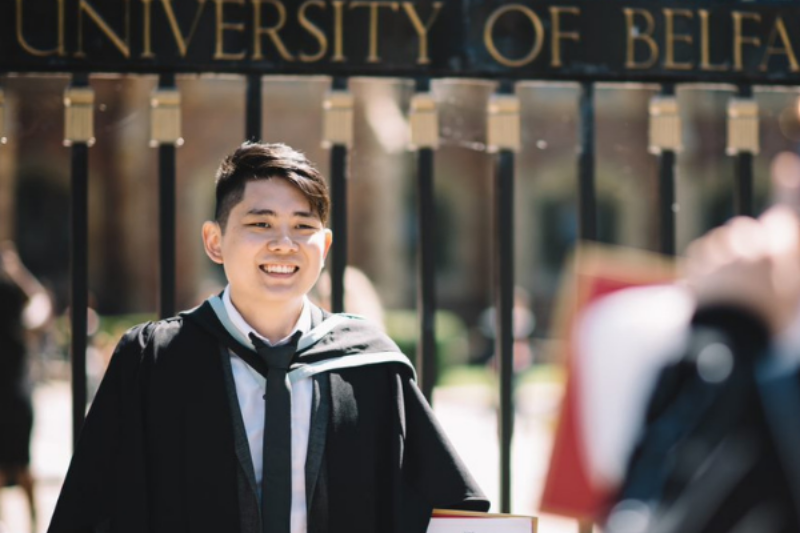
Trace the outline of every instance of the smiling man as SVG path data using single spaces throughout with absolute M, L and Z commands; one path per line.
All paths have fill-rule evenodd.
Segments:
M 394 343 L 366 320 L 350 315 L 330 314 L 310 303 L 306 296 L 319 276 L 333 236 L 325 226 L 330 201 L 324 179 L 303 155 L 282 144 L 245 143 L 221 162 L 216 181 L 216 220 L 203 225 L 203 243 L 210 260 L 223 265 L 228 284 L 223 293 L 176 317 L 135 327 L 121 339 L 86 421 L 50 527 L 50 533 L 96 531 L 132 532 L 353 533 L 424 533 L 434 507 L 485 511 L 490 506 L 446 439 L 416 385 L 412 366 Z

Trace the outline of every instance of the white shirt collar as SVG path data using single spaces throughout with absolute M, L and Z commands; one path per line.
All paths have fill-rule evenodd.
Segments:
M 230 295 L 230 285 L 225 288 L 222 298 L 225 308 L 232 323 L 244 336 L 245 338 L 249 338 L 249 334 L 252 333 L 271 346 L 278 346 L 287 343 L 295 333 L 299 331 L 304 335 L 310 330 L 311 322 L 311 317 L 310 306 L 307 297 L 303 297 L 303 307 L 300 315 L 292 331 L 288 336 L 273 344 L 267 339 L 261 335 L 251 326 L 246 321 L 232 303 Z

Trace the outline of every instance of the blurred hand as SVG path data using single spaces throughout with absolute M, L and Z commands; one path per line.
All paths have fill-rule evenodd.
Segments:
M 13 275 L 20 270 L 22 264 L 14 244 L 10 241 L 0 242 L 0 268 Z
M 794 317 L 800 303 L 800 219 L 794 209 L 785 205 L 779 205 L 770 209 L 758 219 L 738 217 L 696 241 L 689 247 L 687 265 L 687 283 L 696 296 L 698 307 L 717 305 L 728 305 L 751 310 L 763 319 L 774 334 L 782 331 Z

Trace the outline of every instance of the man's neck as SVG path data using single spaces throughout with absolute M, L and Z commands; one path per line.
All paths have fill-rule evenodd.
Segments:
M 280 304 L 272 302 L 250 308 L 239 304 L 234 294 L 231 292 L 231 302 L 247 324 L 263 337 L 273 344 L 277 343 L 289 336 L 292 332 L 300 317 L 304 304 L 304 299 Z

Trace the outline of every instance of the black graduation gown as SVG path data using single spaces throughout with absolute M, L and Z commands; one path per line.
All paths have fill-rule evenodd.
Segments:
M 220 326 L 214 324 L 216 317 L 208 302 L 184 316 L 141 325 L 127 332 L 117 347 L 85 423 L 48 532 L 53 533 L 95 531 L 171 533 L 178 531 L 218 533 L 242 531 L 233 425 L 220 356 Z M 451 447 L 414 382 L 413 372 L 404 364 L 386 363 L 329 370 L 325 375 L 330 382 L 330 414 L 324 438 L 324 464 L 312 500 L 325 505 L 314 505 L 309 513 L 309 531 L 363 533 L 424 533 L 433 507 L 485 510 L 490 506 Z M 370 351 L 370 344 L 395 345 L 376 330 L 370 336 L 362 325 L 335 328 L 308 350 L 310 363 L 349 353 Z

